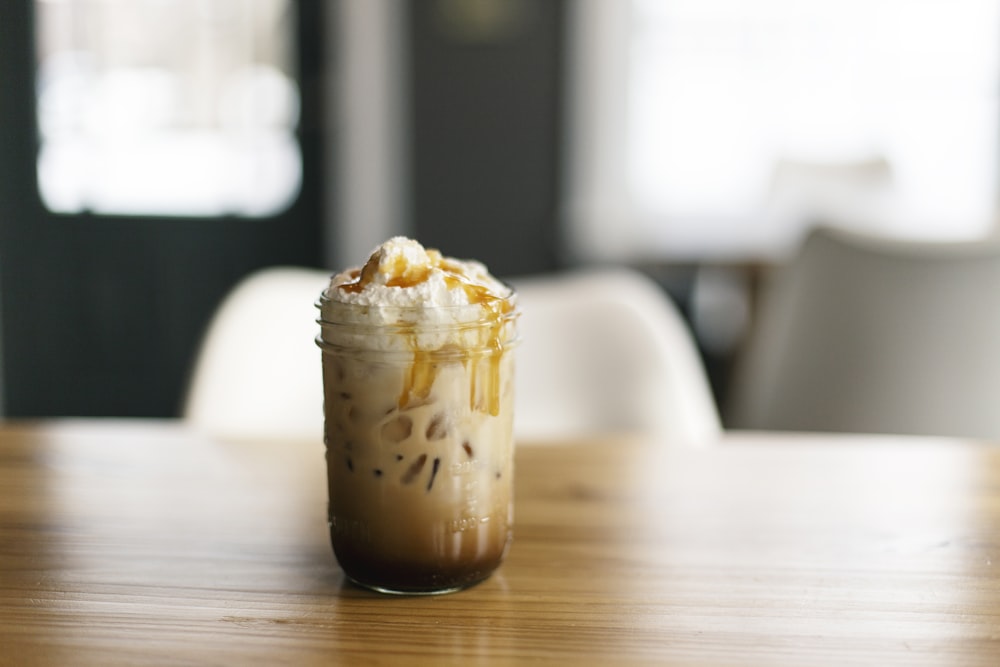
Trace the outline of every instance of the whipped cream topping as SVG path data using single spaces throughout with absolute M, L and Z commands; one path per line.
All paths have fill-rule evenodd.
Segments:
M 429 309 L 454 306 L 479 306 L 485 313 L 495 313 L 511 294 L 511 289 L 492 276 L 482 263 L 472 260 L 462 260 L 443 256 L 438 250 L 424 248 L 419 242 L 400 236 L 388 240 L 375 249 L 363 267 L 349 269 L 334 276 L 324 294 L 327 301 L 362 306 L 386 307 L 391 311 L 401 308 L 416 308 Z M 474 315 L 474 311 L 461 317 L 462 321 Z M 374 318 L 378 317 L 378 310 L 369 314 Z
M 439 251 L 426 249 L 418 242 L 397 236 L 377 247 L 363 267 L 350 269 L 334 276 L 319 300 L 321 333 L 318 343 L 326 350 L 375 355 L 387 361 L 389 355 L 403 355 L 407 369 L 397 405 L 402 409 L 428 398 L 443 362 L 460 361 L 470 375 L 469 409 L 498 415 L 500 407 L 500 360 L 506 349 L 516 344 L 516 299 L 512 290 L 492 276 L 480 262 L 443 257 Z

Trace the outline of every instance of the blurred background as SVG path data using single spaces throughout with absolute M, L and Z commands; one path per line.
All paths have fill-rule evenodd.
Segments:
M 1000 1 L 807 0 L 5 0 L 0 11 L 0 414 L 13 417 L 53 415 L 177 416 L 195 350 L 212 312 L 237 281 L 258 268 L 279 264 L 337 269 L 357 262 L 388 235 L 408 234 L 453 256 L 479 258 L 504 277 L 554 272 L 585 265 L 629 265 L 651 276 L 679 306 L 696 336 L 718 403 L 725 408 L 732 369 L 753 321 L 761 275 L 795 255 L 809 230 L 821 224 L 904 239 L 966 241 L 992 237 L 996 230 L 1000 61 Z

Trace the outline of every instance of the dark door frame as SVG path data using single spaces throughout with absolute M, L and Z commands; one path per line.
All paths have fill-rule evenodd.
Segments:
M 323 266 L 323 237 L 330 224 L 324 214 L 324 141 L 329 125 L 324 110 L 326 57 L 329 3 L 298 2 L 297 38 L 301 113 L 298 135 L 304 164 L 300 195 L 287 211 L 268 219 L 131 217 L 94 215 L 56 215 L 45 209 L 38 193 L 35 163 L 38 147 L 35 101 L 34 4 L 31 0 L 5 0 L 0 7 L 0 368 L 3 374 L 3 414 L 9 417 L 62 416 L 177 416 L 192 358 L 208 319 L 227 291 L 244 275 L 267 265 Z

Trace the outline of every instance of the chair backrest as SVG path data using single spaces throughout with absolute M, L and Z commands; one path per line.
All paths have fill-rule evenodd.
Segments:
M 720 421 L 703 366 L 688 328 L 667 295 L 653 281 L 636 272 L 620 269 L 594 269 L 554 275 L 513 279 L 522 312 L 520 327 L 523 339 L 517 356 L 516 432 L 523 439 L 632 431 L 670 436 L 671 440 L 706 441 L 720 432 Z
M 728 393 L 727 425 L 736 428 L 905 433 L 1000 438 L 1000 244 L 995 242 L 959 243 L 898 242 L 820 228 L 810 234 L 797 257 L 779 272 L 763 293 L 757 321 Z
M 556 276 L 523 277 L 512 282 L 519 291 L 522 342 L 517 351 L 515 433 L 519 440 L 606 433 L 649 432 L 703 441 L 719 432 L 720 422 L 701 362 L 687 328 L 666 295 L 650 280 L 636 273 L 615 270 L 582 272 Z M 192 375 L 183 416 L 192 424 L 213 436 L 230 439 L 322 439 L 322 387 L 319 350 L 312 342 L 318 330 L 314 303 L 330 277 L 327 272 L 312 269 L 278 268 L 261 271 L 240 282 L 223 302 L 209 326 Z
M 220 438 L 243 440 L 259 439 L 322 440 L 323 398 L 320 349 L 313 343 L 318 330 L 315 302 L 328 283 L 330 274 L 322 270 L 286 267 L 277 267 L 255 272 L 236 285 L 223 301 L 208 326 L 193 368 L 182 416 L 199 429 Z

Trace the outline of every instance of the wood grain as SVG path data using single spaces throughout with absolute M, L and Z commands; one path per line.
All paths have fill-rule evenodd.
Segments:
M 12 423 L 0 427 L 0 665 L 471 664 L 899 665 L 1000 665 L 1000 449 L 986 444 L 917 438 L 728 434 L 712 446 L 696 448 L 625 438 L 518 447 L 515 543 L 505 564 L 489 581 L 467 591 L 442 597 L 382 597 L 345 584 L 326 541 L 323 451 L 319 443 L 221 443 L 207 440 L 172 422 L 110 420 Z

